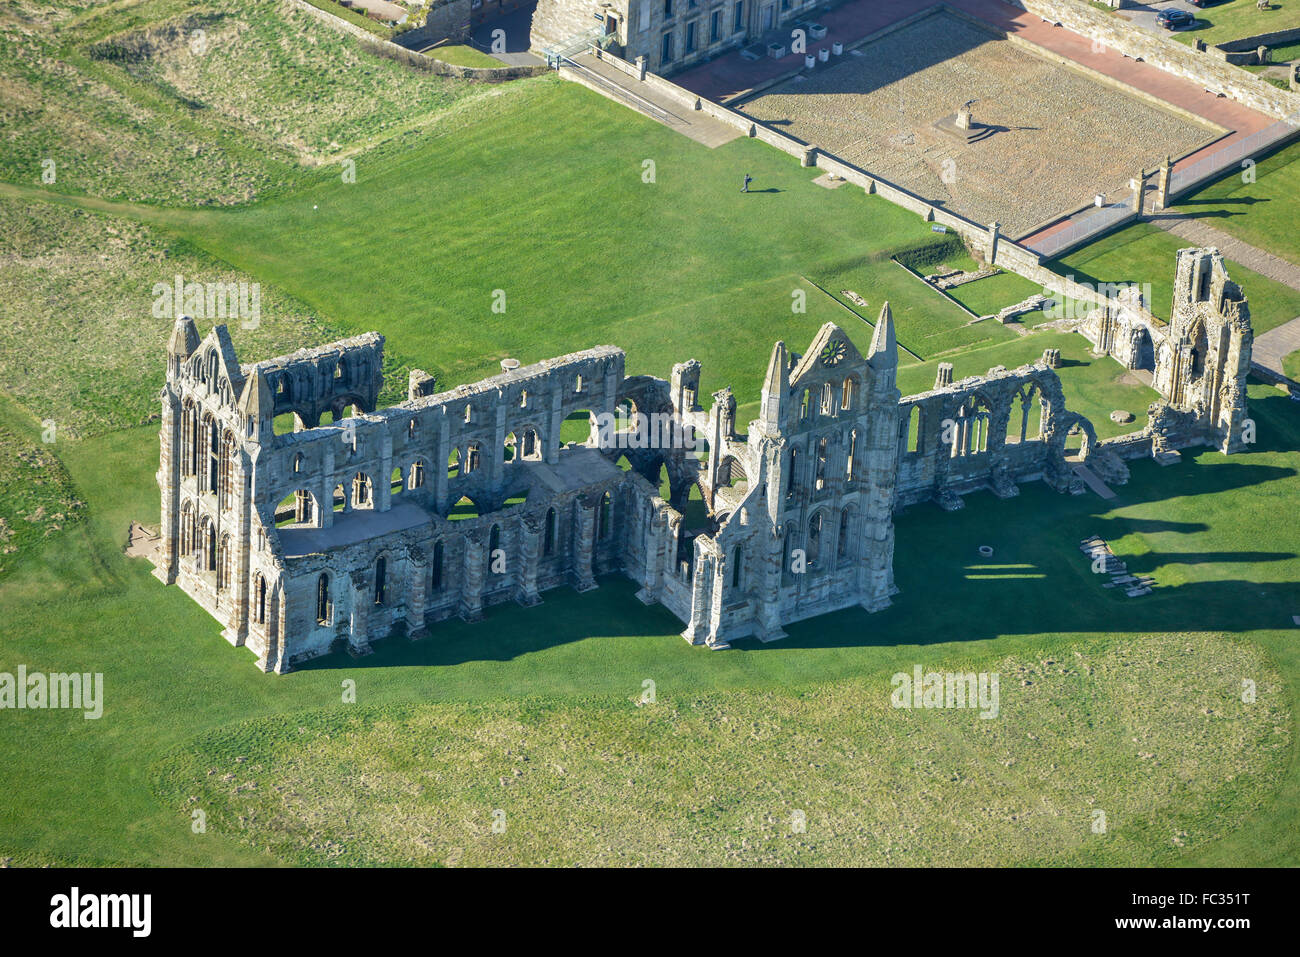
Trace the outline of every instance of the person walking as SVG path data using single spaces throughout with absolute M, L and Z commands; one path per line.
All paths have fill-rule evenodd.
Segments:
M 744 177 L 742 188 L 742 193 L 749 193 L 749 186 L 752 181 L 752 178 L 747 172 Z

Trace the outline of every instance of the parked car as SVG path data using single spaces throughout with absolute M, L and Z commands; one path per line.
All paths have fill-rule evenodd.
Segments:
M 1187 0 L 1187 2 L 1199 8 L 1204 8 L 1222 4 L 1220 3 L 1230 2 L 1230 0 Z
M 1184 10 L 1175 8 L 1162 11 L 1157 15 L 1156 21 L 1159 26 L 1172 31 L 1177 29 L 1189 27 L 1195 22 L 1195 16 Z

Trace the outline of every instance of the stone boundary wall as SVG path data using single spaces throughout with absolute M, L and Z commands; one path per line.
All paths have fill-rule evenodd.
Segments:
M 1102 43 L 1109 48 L 1133 58 L 1138 58 L 1167 73 L 1199 84 L 1204 88 L 1224 95 L 1249 108 L 1279 119 L 1300 114 L 1300 95 L 1280 89 L 1208 52 L 1202 53 L 1180 43 L 1152 33 L 1126 20 L 1103 13 L 1082 0 L 1003 0 L 1009 4 L 1053 22 L 1058 22 L 1066 29 Z
M 1286 30 L 1256 35 L 1221 43 L 1216 46 L 1217 50 L 1230 53 L 1237 52 L 1249 52 L 1253 54 L 1259 46 L 1271 46 L 1289 44 L 1300 40 L 1300 28 Z
M 702 97 L 662 77 L 647 71 L 643 83 L 682 106 L 697 111 L 733 127 L 798 159 L 807 166 L 822 169 L 921 216 L 926 221 L 942 225 L 958 233 L 968 244 L 988 251 L 992 243 L 989 228 L 931 203 L 923 198 L 819 149 L 776 130 L 761 121 Z M 1001 236 L 997 240 L 997 263 L 1018 272 L 1020 262 L 1039 263 L 1038 255 Z M 638 67 L 606 51 L 593 49 L 597 58 L 634 78 L 640 76 Z
M 499 68 L 476 68 L 453 65 L 422 54 L 416 53 L 388 40 L 382 39 L 358 26 L 300 0 L 291 0 L 295 5 L 330 26 L 352 35 L 360 41 L 362 46 L 373 53 L 405 64 L 413 68 L 443 76 L 482 82 L 499 82 L 542 74 L 547 68 L 542 65 L 520 66 L 503 66 Z

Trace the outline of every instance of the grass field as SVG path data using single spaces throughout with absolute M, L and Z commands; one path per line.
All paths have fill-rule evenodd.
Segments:
M 1297 381 L 1300 381 L 1300 350 L 1285 356 L 1283 362 L 1283 369 L 1286 375 Z
M 41 188 L 28 157 L 1 166 L 0 234 L 0 670 L 102 671 L 107 702 L 98 722 L 68 711 L 11 711 L 0 725 L 0 863 L 56 864 L 1295 864 L 1300 858 L 1300 654 L 1290 616 L 1300 613 L 1300 555 L 1289 523 L 1300 488 L 1300 407 L 1261 385 L 1249 389 L 1260 441 L 1244 455 L 1191 451 L 1172 469 L 1141 460 L 1114 500 L 1058 494 L 1035 482 L 1009 500 L 977 492 L 957 514 L 917 505 L 897 516 L 896 603 L 877 615 L 851 610 L 789 626 L 789 639 L 714 654 L 687 645 L 672 614 L 636 601 L 630 581 L 610 576 L 594 592 L 550 591 L 540 607 L 494 606 L 483 623 L 443 622 L 422 642 L 388 639 L 369 658 L 324 657 L 287 676 L 263 675 L 198 606 L 122 553 L 131 520 L 158 521 L 156 400 L 170 320 L 151 317 L 151 285 L 178 272 L 197 281 L 243 277 L 263 284 L 259 327 L 230 327 L 243 361 L 373 328 L 387 335 L 388 402 L 416 364 L 450 387 L 494 371 L 507 354 L 527 362 L 604 342 L 627 348 L 629 372 L 662 375 L 691 355 L 703 361 L 705 391 L 731 385 L 748 420 L 774 339 L 803 350 L 821 323 L 834 319 L 865 349 L 881 302 L 890 300 L 906 356 L 898 374 L 903 393 L 929 390 L 940 357 L 964 377 L 1062 348 L 1067 403 L 1107 435 L 1141 426 L 1152 393 L 1074 336 L 977 323 L 891 259 L 937 241 L 926 222 L 860 190 L 823 190 L 791 159 L 747 138 L 710 151 L 581 88 L 548 77 L 474 90 L 432 85 L 363 56 L 348 63 L 388 89 L 368 114 L 288 50 L 251 78 L 153 56 L 127 61 L 91 57 L 90 46 L 128 35 L 134 43 L 202 6 L 177 0 L 98 5 L 20 0 L 3 33 L 81 73 L 66 89 L 20 56 L 36 128 L 61 123 L 91 172 Z M 1001 718 L 889 708 L 892 674 L 923 669 L 1000 672 Z M 1138 229 L 1108 237 L 1061 264 L 1081 278 L 1151 281 L 1168 309 L 1173 237 Z M 1104 589 L 1074 545 L 1096 533 L 1159 588 L 1138 600 Z M 1290 309 L 1288 296 L 1231 267 L 1264 324 Z M 214 37 L 239 28 L 242 6 L 214 0 Z M 273 124 L 239 108 L 240 91 L 281 104 Z M 283 41 L 259 0 L 249 44 Z M 1024 298 L 1007 279 L 966 295 Z M 152 125 L 161 151 L 128 157 Z M 106 154 L 94 137 L 117 131 L 125 155 Z M 741 196 L 736 173 L 748 170 L 765 192 Z M 120 115 L 99 109 L 101 85 L 126 105 Z M 1106 417 L 1117 406 L 1139 417 L 1121 429 Z M 193 162 L 168 148 L 181 141 L 201 144 Z M 338 160 L 356 157 L 356 182 L 344 182 Z M 96 108 L 73 114 L 78 83 Z M 646 678 L 655 682 L 656 702 L 637 707 Z M 343 681 L 356 681 L 356 705 L 342 702 Z M 1106 834 L 1092 833 L 1095 810 L 1108 814 Z M 1256 682 L 1257 701 L 1242 701 L 1242 680 Z M 794 811 L 806 814 L 807 832 L 790 831 Z
M 64 16 L 44 17 L 45 7 L 19 8 L 14 16 L 0 17 L 0 111 L 9 138 L 0 154 L 0 179 L 71 193 L 175 206 L 231 205 L 292 189 L 305 171 L 325 160 L 350 157 L 377 142 L 437 123 L 454 122 L 458 109 L 495 91 L 419 72 L 364 51 L 357 43 L 283 0 L 142 0 L 129 3 L 97 4 L 74 16 L 65 2 L 49 4 Z M 51 162 L 54 182 L 41 179 Z
M 1214 226 L 1244 241 L 1269 250 L 1293 263 L 1300 263 L 1300 238 L 1293 226 L 1300 213 L 1300 144 L 1293 144 L 1259 160 L 1252 171 L 1255 182 L 1244 182 L 1242 171 L 1231 173 L 1176 204 L 1177 209 L 1185 214 L 1205 219 Z
M 1228 0 L 1230 2 L 1195 11 L 1196 23 L 1191 29 L 1175 31 L 1173 35 L 1178 41 L 1191 45 L 1197 38 L 1211 45 L 1237 39 L 1300 27 L 1300 0 L 1272 0 L 1268 10 L 1258 10 L 1255 0 Z
M 827 319 L 835 319 L 864 350 L 872 327 L 807 283 L 810 279 L 836 295 L 847 283 L 868 300 L 870 322 L 886 299 L 892 301 L 900 342 L 923 357 L 1012 335 L 996 324 L 966 330 L 968 316 L 889 260 L 895 251 L 928 242 L 932 235 L 921 219 L 874 196 L 809 189 L 810 174 L 760 143 L 742 139 L 712 151 L 552 77 L 507 84 L 450 132 L 439 127 L 418 140 L 379 147 L 359 166 L 356 183 L 343 183 L 335 171 L 320 171 L 301 193 L 237 210 L 185 211 L 120 208 L 120 215 L 135 217 L 291 297 L 347 333 L 382 328 L 390 345 L 450 385 L 491 374 L 506 355 L 528 362 L 606 342 L 626 348 L 629 372 L 666 375 L 672 364 L 694 355 L 704 362 L 702 389 L 733 385 L 742 404 L 756 398 L 772 343 L 780 338 L 801 349 Z M 732 180 L 747 168 L 769 191 L 740 195 Z M 755 230 L 776 219 L 788 225 L 766 236 L 761 256 L 754 254 Z M 519 177 L 515 143 L 527 141 L 534 157 Z M 720 351 L 714 347 L 726 329 L 745 330 Z M 234 340 L 244 360 L 264 357 L 244 347 L 237 329 Z M 644 159 L 655 162 L 655 182 L 643 182 Z M 505 313 L 492 312 L 496 289 L 505 292 Z M 713 204 L 709 217 L 696 212 L 704 196 Z M 571 118 L 563 131 L 549 121 L 557 114 Z M 795 311 L 794 291 L 804 292 L 803 311 Z
M 498 68 L 503 65 L 501 61 L 482 52 L 471 46 L 460 44 L 445 44 L 422 52 L 444 62 L 465 67 L 486 68 Z

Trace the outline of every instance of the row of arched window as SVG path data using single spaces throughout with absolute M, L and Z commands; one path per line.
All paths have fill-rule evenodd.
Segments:
M 190 399 L 182 407 L 180 460 L 182 477 L 196 477 L 199 491 L 217 494 L 221 508 L 232 504 L 234 459 L 238 452 L 238 443 L 233 432 L 222 428 L 211 412 L 202 412 Z
M 807 573 L 824 570 L 831 565 L 831 559 L 847 557 L 849 551 L 855 510 L 851 505 L 840 510 L 837 523 L 834 513 L 823 509 L 816 510 L 809 518 L 801 542 L 796 528 L 787 529 L 784 542 L 783 579 L 788 585 L 796 575 L 794 550 L 802 547 L 804 564 Z M 826 549 L 825 539 L 828 532 L 835 536 L 833 551 Z M 832 524 L 827 528 L 828 518 Z
M 826 382 L 819 387 L 808 387 L 803 390 L 800 401 L 800 421 L 806 421 L 819 417 L 833 417 L 841 411 L 853 412 L 858 390 L 858 381 L 856 377 L 851 376 L 839 383 Z
M 791 447 L 787 462 L 787 477 L 786 500 L 791 501 L 801 492 L 810 478 L 812 491 L 817 492 L 825 490 L 829 481 L 833 476 L 829 436 L 824 435 L 814 441 L 811 454 L 813 461 L 812 473 L 810 477 L 803 474 L 806 467 L 803 463 L 804 455 L 797 446 Z M 858 462 L 860 439 L 859 430 L 855 428 L 849 431 L 845 453 L 843 477 L 847 481 L 855 481 L 859 476 Z
M 179 514 L 179 556 L 186 557 L 199 552 L 200 557 L 199 566 L 200 570 L 216 573 L 216 585 L 219 590 L 227 588 L 230 582 L 233 557 L 229 533 L 218 535 L 215 525 L 209 515 L 198 516 L 193 502 L 187 500 L 182 504 Z
M 330 574 L 322 573 L 318 576 L 316 618 L 319 625 L 330 625 L 333 621 L 333 602 Z M 429 581 L 432 594 L 441 591 L 444 585 L 445 544 L 441 538 L 433 545 Z M 373 579 L 373 599 L 375 605 L 385 605 L 388 599 L 387 559 L 381 556 L 376 560 Z M 557 514 L 555 508 L 549 508 L 544 519 L 542 556 L 547 557 L 554 555 L 558 539 Z M 597 534 L 602 539 L 612 532 L 612 498 L 607 491 L 602 498 L 599 509 Z M 502 531 L 500 524 L 494 524 L 489 533 L 487 561 L 488 571 L 492 570 L 493 554 L 501 547 Z M 260 592 L 255 583 L 255 603 L 258 609 L 255 613 L 255 621 L 265 621 L 265 587 L 263 582 Z

